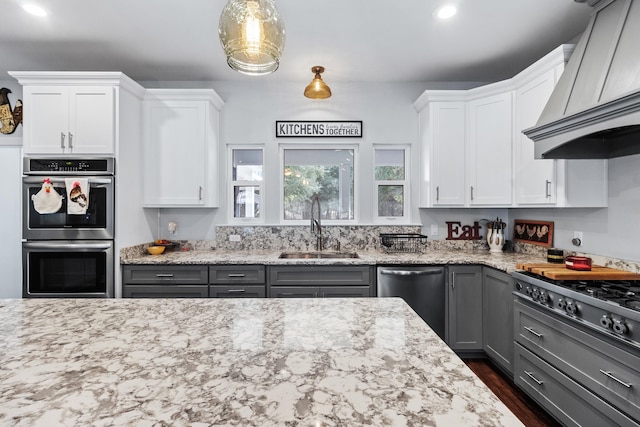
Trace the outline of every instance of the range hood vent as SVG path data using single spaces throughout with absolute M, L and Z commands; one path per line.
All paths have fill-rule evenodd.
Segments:
M 593 9 L 592 17 L 580 41 L 577 45 L 535 127 L 522 131 L 525 135 L 534 141 L 535 158 L 566 159 L 602 159 L 640 154 L 640 50 L 638 46 L 640 39 L 640 1 L 626 0 L 574 0 L 581 3 L 588 3 Z

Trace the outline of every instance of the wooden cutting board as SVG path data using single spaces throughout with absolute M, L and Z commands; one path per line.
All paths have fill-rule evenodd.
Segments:
M 519 263 L 515 265 L 517 269 L 529 272 L 555 280 L 640 280 L 640 274 L 601 266 L 593 265 L 591 271 L 580 271 L 568 269 L 564 264 L 543 263 L 533 264 Z

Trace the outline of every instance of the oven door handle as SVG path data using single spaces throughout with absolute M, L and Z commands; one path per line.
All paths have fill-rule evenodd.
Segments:
M 113 184 L 113 178 L 98 178 L 92 177 L 88 179 L 88 184 Z M 23 177 L 23 183 L 28 184 L 42 184 L 44 178 L 41 176 L 30 176 L 28 177 Z M 65 184 L 65 178 L 56 178 L 48 177 L 52 183 L 57 184 Z
M 51 242 L 24 242 L 23 247 L 27 249 L 88 249 L 92 250 L 101 249 L 109 249 L 113 246 L 110 241 L 102 242 L 76 243 L 62 243 L 53 241 Z

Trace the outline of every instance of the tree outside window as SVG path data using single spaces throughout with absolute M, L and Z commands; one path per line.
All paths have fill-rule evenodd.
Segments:
M 316 194 L 320 197 L 321 217 L 325 220 L 354 220 L 354 149 L 284 149 L 284 181 L 283 196 L 284 220 L 305 220 L 310 219 L 311 198 Z

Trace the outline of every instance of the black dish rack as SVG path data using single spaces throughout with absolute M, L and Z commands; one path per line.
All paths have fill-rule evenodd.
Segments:
M 381 247 L 385 253 L 422 253 L 426 248 L 427 236 L 416 233 L 407 233 L 403 234 L 389 233 L 380 233 L 380 241 Z

